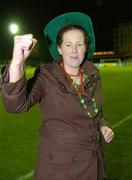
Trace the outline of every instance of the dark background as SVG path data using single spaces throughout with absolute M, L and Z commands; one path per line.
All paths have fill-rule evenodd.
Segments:
M 30 33 L 34 34 L 35 38 L 38 40 L 38 44 L 40 49 L 40 56 L 46 58 L 47 45 L 45 44 L 43 32 L 44 27 L 50 20 L 56 16 L 66 12 L 73 11 L 79 11 L 83 12 L 87 14 L 91 17 L 93 24 L 95 33 L 96 41 L 96 51 L 105 50 L 112 50 L 112 36 L 113 28 L 117 26 L 120 23 L 129 22 L 127 21 L 132 20 L 132 12 L 130 4 L 130 0 L 90 0 L 53 0 L 37 1 L 39 0 L 33 1 L 25 0 L 21 1 L 13 0 L 11 1 L 2 1 L 0 5 L 0 58 L 11 58 L 12 51 L 13 45 L 13 35 L 9 31 L 8 27 L 11 22 L 15 22 L 19 24 L 20 31 L 18 32 L 21 34 Z

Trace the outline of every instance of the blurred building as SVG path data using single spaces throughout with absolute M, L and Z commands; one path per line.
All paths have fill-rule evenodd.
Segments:
M 113 34 L 113 49 L 115 52 L 128 53 L 132 53 L 132 21 L 128 21 L 130 22 L 119 24 L 115 29 L 114 27 Z
M 130 21 L 126 23 L 122 23 L 118 25 L 118 26 L 113 29 L 113 49 L 108 51 L 105 51 L 95 52 L 93 56 L 93 61 L 96 63 L 105 64 L 103 63 L 111 64 L 109 63 L 113 64 L 113 62 L 121 66 L 123 62 L 123 65 L 132 65 L 132 21 Z

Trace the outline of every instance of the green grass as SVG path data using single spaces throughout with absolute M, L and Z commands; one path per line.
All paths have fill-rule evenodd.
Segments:
M 132 100 L 132 90 L 131 92 L 132 86 L 132 67 L 117 67 L 115 68 L 109 68 L 111 69 L 106 68 L 102 69 L 101 73 L 102 75 L 102 85 L 104 114 L 105 114 L 109 122 L 113 125 L 117 123 L 124 118 L 131 114 L 132 114 Z M 129 119 L 129 120 L 120 126 L 114 129 L 115 133 L 115 139 L 112 143 L 111 145 L 107 145 L 105 146 L 105 150 L 107 166 L 108 179 L 111 180 L 130 180 L 132 177 L 132 173 L 131 169 L 132 165 L 132 155 L 131 157 L 132 149 L 131 151 L 132 143 L 132 119 Z
M 39 129 L 41 121 L 41 117 L 40 112 L 38 105 L 36 105 L 28 112 L 19 114 L 7 113 L 3 106 L 2 101 L 0 101 L 0 180 L 15 180 L 20 176 L 25 174 L 29 172 L 35 168 L 37 155 L 37 149 L 39 141 Z M 132 113 L 132 67 L 107 67 L 105 68 L 101 68 L 102 85 L 102 89 L 103 105 L 104 115 L 109 123 L 113 125 L 117 123 Z M 132 180 L 132 173 L 131 169 L 132 165 L 132 127 L 132 119 L 130 119 L 118 127 L 114 128 L 115 136 L 114 141 L 110 144 L 104 144 L 105 154 L 106 168 L 107 172 L 108 180 Z M 28 68 L 27 72 L 27 76 L 30 77 L 34 69 Z M 28 179 L 28 180 L 32 180 L 32 177 Z

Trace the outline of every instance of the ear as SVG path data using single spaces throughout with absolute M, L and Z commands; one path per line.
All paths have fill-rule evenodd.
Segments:
M 62 55 L 62 52 L 60 47 L 58 45 L 57 48 L 60 55 Z

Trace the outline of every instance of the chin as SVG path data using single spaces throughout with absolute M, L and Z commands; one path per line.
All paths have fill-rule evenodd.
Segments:
M 75 68 L 80 67 L 80 66 L 82 63 L 83 62 L 79 59 L 75 59 L 67 58 L 68 59 L 64 60 L 64 64 L 65 63 L 69 66 L 73 68 Z
M 72 68 L 76 68 L 80 67 L 81 64 L 79 63 L 72 63 L 68 65 L 72 67 Z

